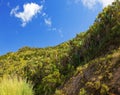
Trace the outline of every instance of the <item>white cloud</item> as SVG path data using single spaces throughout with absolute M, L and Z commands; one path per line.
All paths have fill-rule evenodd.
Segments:
M 115 1 L 114 0 L 74 0 L 74 3 L 80 3 L 80 1 L 84 4 L 83 5 L 91 9 L 92 8 L 97 4 L 101 4 L 103 8 L 111 4 L 113 4 L 111 3 Z
M 17 14 L 15 13 L 19 10 L 19 6 L 16 6 L 15 8 L 11 10 L 10 15 L 15 14 Z
M 51 27 L 52 26 L 52 22 L 50 18 L 45 18 L 44 20 L 45 24 Z
M 48 15 L 44 12 L 42 15 L 44 17 Z
M 76 0 L 73 2 L 78 3 L 82 0 Z
M 96 6 L 96 0 L 81 0 L 84 6 L 86 6 L 91 9 L 91 7 L 92 9 L 95 4 Z
M 49 27 L 49 31 L 58 32 L 61 38 L 65 37 L 64 36 L 63 33 L 62 28 L 51 27 L 50 29 Z
M 32 18 L 42 11 L 43 7 L 43 5 L 41 5 L 41 6 L 35 3 L 26 3 L 28 4 L 24 4 L 23 7 L 23 12 L 16 12 L 19 10 L 19 6 L 18 6 L 15 8 L 11 10 L 10 14 L 13 15 L 18 18 L 21 19 L 23 28 L 28 22 L 32 20 Z
M 113 0 L 98 0 L 98 2 L 102 4 L 103 7 L 105 7 L 111 4 L 113 4 L 111 3 L 115 1 Z
M 61 37 L 63 38 L 63 34 L 61 29 L 58 29 L 58 31 Z

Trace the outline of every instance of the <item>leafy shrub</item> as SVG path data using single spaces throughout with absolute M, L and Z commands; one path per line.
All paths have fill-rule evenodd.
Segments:
M 100 91 L 101 95 L 106 95 L 108 93 L 109 89 L 109 88 L 106 84 L 102 84 L 101 89 Z
M 64 95 L 61 90 L 56 90 L 55 93 L 55 95 Z
M 87 95 L 86 91 L 83 87 L 82 89 L 80 89 L 79 95 Z

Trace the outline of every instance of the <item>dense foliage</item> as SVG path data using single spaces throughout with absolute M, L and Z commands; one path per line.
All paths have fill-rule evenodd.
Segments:
M 112 5 L 107 7 L 99 14 L 94 23 L 89 29 L 88 31 L 79 34 L 73 39 L 67 42 L 66 42 L 54 47 L 40 48 L 35 48 L 25 47 L 20 49 L 16 52 L 15 53 L 11 52 L 5 55 L 1 56 L 0 57 L 0 82 L 4 76 L 12 76 L 16 75 L 25 78 L 29 81 L 32 81 L 34 92 L 35 90 L 35 95 L 74 95 L 107 95 L 113 93 L 120 93 L 117 88 L 120 88 L 119 81 L 118 82 L 113 82 L 113 84 L 109 84 L 115 75 L 115 71 L 111 70 L 112 69 L 118 70 L 120 65 L 119 64 L 119 60 L 115 60 L 113 59 L 116 57 L 119 59 L 120 35 L 120 1 L 116 0 Z M 120 79 L 119 75 L 117 79 Z M 114 87 L 115 83 L 119 83 L 115 85 Z M 113 80 L 117 81 L 116 79 Z

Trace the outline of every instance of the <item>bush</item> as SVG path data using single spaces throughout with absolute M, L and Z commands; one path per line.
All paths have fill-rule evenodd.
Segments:
M 102 84 L 101 90 L 100 91 L 101 95 L 107 95 L 109 91 L 109 87 L 105 84 Z
M 0 83 L 0 95 L 33 95 L 32 87 L 31 84 L 27 83 L 26 80 L 19 79 L 16 77 L 14 78 L 3 78 L 1 82 Z
M 80 95 L 87 95 L 87 93 L 85 89 L 83 88 L 81 88 L 79 94 Z
M 62 91 L 60 90 L 56 90 L 54 95 L 64 95 Z

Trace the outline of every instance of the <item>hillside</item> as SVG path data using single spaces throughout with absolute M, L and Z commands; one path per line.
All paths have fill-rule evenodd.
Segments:
M 104 10 L 99 14 L 94 23 L 89 29 L 88 31 L 77 34 L 75 38 L 59 45 L 54 47 L 40 48 L 36 48 L 24 47 L 20 49 L 16 52 L 12 52 L 5 54 L 7 55 L 0 56 L 0 80 L 1 82 L 3 76 L 4 77 L 9 76 L 9 77 L 18 76 L 31 82 L 32 82 L 34 91 L 35 91 L 35 95 L 120 95 L 120 1 L 116 0 L 112 5 L 107 7 L 107 8 L 102 9 Z

